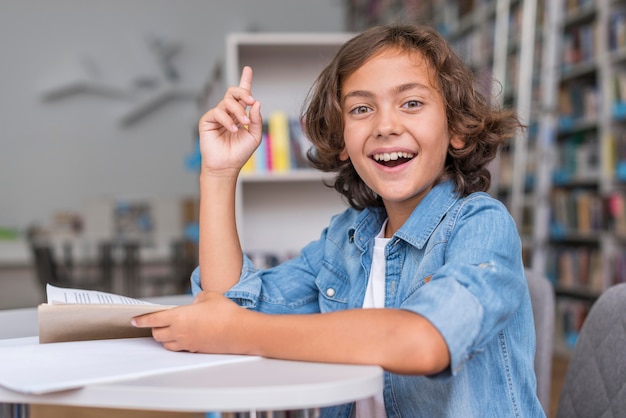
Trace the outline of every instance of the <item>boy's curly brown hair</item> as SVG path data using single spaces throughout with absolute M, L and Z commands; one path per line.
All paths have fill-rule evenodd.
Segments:
M 443 98 L 450 135 L 459 137 L 465 144 L 460 150 L 449 146 L 443 174 L 438 180 L 452 179 L 455 183 L 457 192 L 464 196 L 477 191 L 487 191 L 491 182 L 491 175 L 486 165 L 495 158 L 499 146 L 515 135 L 516 130 L 522 126 L 514 111 L 496 108 L 478 89 L 474 74 L 437 31 L 427 26 L 399 25 L 376 26 L 356 36 L 344 44 L 330 63 L 321 73 L 309 92 L 307 105 L 302 114 L 305 132 L 313 145 L 308 156 L 314 167 L 327 172 L 337 172 L 333 187 L 346 198 L 349 204 L 356 209 L 383 205 L 381 198 L 363 182 L 349 160 L 343 161 L 339 156 L 344 147 L 344 124 L 341 106 L 341 94 L 342 82 L 374 55 L 386 49 L 392 48 L 412 52 L 417 51 L 423 55 L 433 71 L 436 82 Z

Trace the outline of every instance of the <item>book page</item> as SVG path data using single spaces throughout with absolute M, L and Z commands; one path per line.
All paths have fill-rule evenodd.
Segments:
M 0 344 L 0 386 L 19 392 L 37 394 L 73 389 L 87 385 L 112 382 L 167 373 L 244 361 L 249 361 L 260 358 L 255 356 L 207 354 L 168 351 L 151 338 L 132 338 L 127 339 L 69 342 L 41 345 L 32 339 L 20 339 L 21 344 L 9 345 Z M 207 369 L 207 378 L 210 378 L 210 369 Z
M 62 288 L 47 284 L 46 289 L 48 304 L 104 304 L 127 305 L 154 305 L 151 303 L 120 295 L 98 291 L 66 288 Z

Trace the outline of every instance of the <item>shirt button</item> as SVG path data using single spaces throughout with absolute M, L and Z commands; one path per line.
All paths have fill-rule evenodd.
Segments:
M 326 294 L 328 297 L 332 297 L 334 296 L 336 292 L 335 293 L 335 289 L 331 288 L 329 288 L 326 290 Z

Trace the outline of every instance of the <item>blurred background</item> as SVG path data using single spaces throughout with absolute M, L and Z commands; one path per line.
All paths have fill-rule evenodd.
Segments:
M 57 243 L 75 235 L 88 238 L 73 244 L 72 253 L 75 264 L 82 253 L 97 254 L 95 243 L 107 237 L 120 240 L 131 237 L 151 241 L 146 258 L 168 258 L 172 239 L 183 237 L 185 203 L 192 204 L 198 193 L 193 159 L 197 120 L 211 103 L 207 95 L 213 86 L 218 98 L 224 91 L 223 68 L 226 34 L 233 32 L 342 32 L 346 24 L 346 6 L 338 0 L 309 1 L 305 0 L 223 1 L 186 0 L 182 2 L 142 0 L 102 2 L 98 1 L 62 0 L 53 2 L 8 0 L 0 3 L 0 50 L 3 61 L 0 84 L 0 197 L 0 309 L 35 305 L 43 297 L 33 272 L 22 268 L 34 261 L 29 246 L 29 237 L 46 235 Z M 63 249 L 56 245 L 57 264 L 63 264 Z M 193 219 L 193 208 L 185 215 Z

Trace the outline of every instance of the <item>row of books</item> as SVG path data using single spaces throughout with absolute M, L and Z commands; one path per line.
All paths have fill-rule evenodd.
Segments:
M 566 13 L 569 14 L 576 13 L 594 6 L 597 4 L 597 0 L 566 0 L 565 3 Z
M 581 189 L 567 190 L 559 189 L 555 189 L 551 197 L 552 216 L 551 223 L 551 234 L 555 239 L 566 238 L 571 235 L 590 236 L 596 233 L 604 230 L 605 222 L 605 204 L 602 197 L 596 191 Z
M 582 120 L 588 121 L 597 118 L 600 106 L 600 96 L 598 86 L 594 83 L 581 84 L 562 86 L 559 91 L 559 105 L 560 123 L 562 129 L 568 129 L 576 122 Z M 613 117 L 620 120 L 626 119 L 626 73 L 623 69 L 616 71 L 612 78 L 612 89 L 610 96 L 613 103 Z
M 622 70 L 615 73 L 613 80 L 613 90 L 612 94 L 614 103 L 613 116 L 618 119 L 626 119 L 626 71 Z
M 565 70 L 577 64 L 594 60 L 597 55 L 598 26 L 593 22 L 573 27 L 564 33 L 562 48 L 562 63 Z
M 601 255 L 598 248 L 583 246 L 566 246 L 558 247 L 549 253 L 547 266 L 547 274 L 556 288 L 574 290 L 594 294 L 598 294 L 605 289 L 602 277 L 603 277 Z
M 626 9 L 622 9 L 613 11 L 609 19 L 608 37 L 609 47 L 612 50 L 617 50 L 626 47 Z
M 613 253 L 608 256 L 608 263 L 604 270 L 599 248 L 586 246 L 562 246 L 555 249 L 549 253 L 546 273 L 556 289 L 577 291 L 591 295 L 598 295 L 611 286 L 621 283 L 626 283 L 626 249 L 617 248 Z
M 605 139 L 606 146 L 603 151 L 598 145 L 599 141 L 595 130 L 588 130 L 584 132 L 578 132 L 568 136 L 559 141 L 555 147 L 555 162 L 552 177 L 553 183 L 558 186 L 571 186 L 577 183 L 587 183 L 599 181 L 601 173 L 611 174 L 615 180 L 626 183 L 626 131 L 609 134 Z M 600 157 L 603 152 L 603 158 Z
M 492 21 L 488 23 L 489 28 L 479 31 L 471 31 L 451 41 L 451 44 L 455 51 L 471 65 L 481 67 L 488 67 L 486 64 L 493 54 L 494 37 L 495 29 L 495 22 Z
M 622 131 L 623 132 L 616 132 L 607 138 L 607 150 L 605 159 L 607 166 L 607 172 L 613 173 L 615 179 L 621 182 L 626 182 L 626 132 Z
M 612 269 L 611 274 L 611 278 L 612 284 L 626 283 L 626 251 L 620 251 L 613 255 L 611 262 Z
M 582 132 L 571 135 L 558 142 L 555 151 L 555 168 L 553 174 L 553 180 L 555 184 L 566 184 L 578 180 L 593 178 L 598 178 L 601 166 L 599 155 L 599 148 L 597 145 L 597 135 L 592 131 Z
M 590 305 L 586 302 L 567 299 L 559 299 L 556 304 L 555 327 L 556 341 L 562 341 L 567 351 L 572 350 L 575 346 L 581 329 L 590 309 Z
M 619 237 L 626 238 L 626 190 L 614 190 L 605 197 L 594 191 L 581 189 L 567 190 L 555 189 L 552 196 L 552 207 L 551 234 L 556 239 L 562 239 L 572 235 L 585 236 L 591 236 L 602 231 L 608 231 Z
M 559 121 L 561 129 L 568 129 L 578 121 L 585 120 L 597 120 L 600 102 L 600 95 L 598 87 L 594 82 L 589 84 L 582 84 L 561 86 L 559 90 Z
M 607 198 L 608 220 L 608 229 L 619 236 L 626 237 L 626 192 L 617 190 L 611 193 Z
M 401 14 L 405 17 L 411 14 L 422 19 L 425 16 L 435 17 L 435 26 L 439 32 L 450 38 L 456 37 L 453 35 L 463 31 L 477 20 L 477 14 L 494 5 L 495 0 L 453 0 L 429 2 L 422 2 L 416 1 L 412 2 L 404 0 L 396 0 L 395 3 L 401 3 L 402 7 Z M 385 9 L 385 7 L 372 7 L 371 1 L 364 0 L 361 2 L 370 3 L 366 6 L 370 9 Z M 427 8 L 430 3 L 430 9 L 421 14 L 415 14 L 415 11 L 420 11 L 421 8 Z M 384 23 L 385 21 L 380 19 L 375 22 L 369 22 L 370 24 L 375 23 Z M 353 0 L 348 3 L 353 3 L 358 0 Z M 393 1 L 387 1 L 384 3 L 393 3 Z M 419 7 L 423 4 L 425 7 Z
M 295 169 L 310 168 L 306 154 L 311 147 L 311 143 L 304 133 L 302 127 L 302 120 L 295 118 L 290 118 L 284 111 L 273 111 L 264 123 L 262 143 L 241 170 L 245 173 L 274 171 L 276 172 L 284 172 Z

